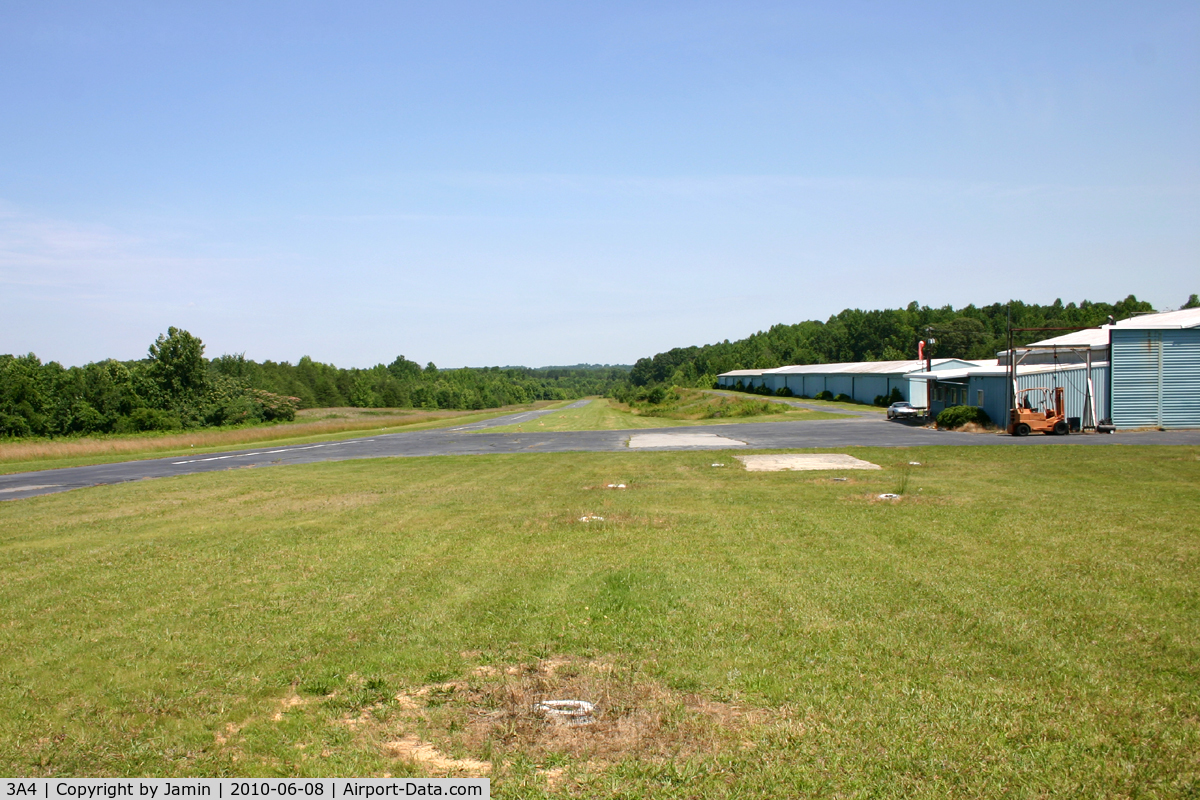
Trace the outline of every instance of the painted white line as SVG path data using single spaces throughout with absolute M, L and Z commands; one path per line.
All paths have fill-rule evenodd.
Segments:
M 239 454 L 219 456 L 215 457 L 177 462 L 171 462 L 175 465 L 179 465 L 204 462 L 233 458 L 247 457 L 264 454 L 260 452 L 253 452 L 251 453 Z

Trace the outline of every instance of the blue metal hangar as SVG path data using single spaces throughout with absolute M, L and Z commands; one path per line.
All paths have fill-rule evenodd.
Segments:
M 899 389 L 903 398 L 914 405 L 922 407 L 926 405 L 926 379 L 914 380 L 910 376 L 926 371 L 926 360 L 901 360 L 897 361 L 857 362 L 801 365 L 759 370 L 737 370 L 719 374 L 717 382 L 721 388 L 746 389 L 764 387 L 773 392 L 786 388 L 796 397 L 814 397 L 825 390 L 835 396 L 845 394 L 860 403 L 872 404 L 877 396 L 890 396 L 894 389 Z M 931 368 L 935 373 L 940 370 L 980 366 L 982 362 L 944 358 L 932 360 Z
M 1107 419 L 1118 429 L 1161 428 L 1200 428 L 1200 312 L 1200 308 L 1141 315 L 1109 325 L 1083 330 L 1026 345 L 1016 350 L 1015 380 L 1010 384 L 1007 350 L 995 361 L 967 361 L 956 359 L 933 359 L 929 368 L 921 360 L 799 365 L 771 369 L 731 371 L 718 376 L 718 385 L 724 388 L 789 390 L 793 395 L 811 397 L 825 391 L 868 404 L 898 388 L 904 399 L 919 407 L 927 407 L 934 418 L 944 408 L 962 405 L 983 407 L 996 425 L 1007 425 L 1009 403 L 1015 393 L 1036 387 L 1065 388 L 1066 416 L 1087 429 Z
M 1200 428 L 1200 308 L 1137 316 L 1108 326 L 1111 369 L 1110 397 L 1113 424 L 1119 429 L 1152 427 L 1163 428 Z
M 1067 416 L 1081 421 L 1085 429 L 1108 418 L 1116 429 L 1162 428 L 1200 428 L 1200 308 L 1183 310 L 1141 315 L 1112 324 L 1051 338 L 1018 348 L 1015 380 L 1009 389 L 1008 352 L 1002 352 L 995 367 L 970 367 L 913 375 L 913 380 L 928 380 L 932 417 L 948 406 L 967 405 L 983 407 L 994 423 L 1005 426 L 1013 393 L 1037 387 L 1064 388 Z

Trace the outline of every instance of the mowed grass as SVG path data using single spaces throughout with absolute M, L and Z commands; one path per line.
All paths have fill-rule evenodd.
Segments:
M 0 774 L 90 776 L 478 774 L 490 767 L 494 797 L 1195 797 L 1200 783 L 1200 448 L 1057 446 L 844 450 L 885 467 L 877 472 L 746 473 L 729 454 L 713 452 L 515 455 L 360 461 L 226 472 L 109 486 L 0 505 Z M 532 701 L 556 697 L 596 701 L 597 723 L 577 728 L 547 726 L 531 715 Z M 876 497 L 903 488 L 899 502 Z
M 477 411 L 449 410 L 328 408 L 301 410 L 294 422 L 241 427 L 205 429 L 164 433 L 0 440 L 0 474 L 189 454 L 215 452 L 263 442 L 285 445 L 353 438 L 364 435 L 427 429 L 480 421 L 507 414 L 565 404 L 571 401 L 540 401 L 532 404 Z
M 840 414 L 800 409 L 790 409 L 786 412 L 753 417 L 728 417 L 693 420 L 639 415 L 619 407 L 606 397 L 590 401 L 586 406 L 579 408 L 564 408 L 528 422 L 486 429 L 488 433 L 505 432 L 608 430 L 619 430 L 736 423 L 742 422 L 787 421 L 847 418 Z

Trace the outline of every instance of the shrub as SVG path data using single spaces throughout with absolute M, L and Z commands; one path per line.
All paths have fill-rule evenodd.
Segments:
M 834 399 L 834 395 L 830 391 L 826 390 L 820 392 L 815 395 L 815 399 L 819 400 L 823 400 L 830 401 Z
M 776 396 L 786 397 L 790 397 L 794 396 L 792 390 L 785 386 L 781 387 L 774 392 Z
M 851 403 L 855 402 L 852 397 L 843 393 L 839 393 L 834 399 L 835 401 L 840 402 Z
M 0 412 L 0 436 L 23 437 L 31 436 L 33 432 L 30 426 L 24 417 L 16 415 Z
M 646 402 L 655 405 L 663 403 L 666 398 L 666 390 L 663 386 L 659 385 L 647 391 L 642 399 Z
M 937 428 L 950 430 L 960 428 L 967 424 L 972 423 L 984 426 L 991 425 L 991 421 L 984 408 L 971 406 L 954 406 L 945 409 L 936 417 Z
M 147 408 L 138 408 L 122 421 L 121 427 L 133 431 L 144 431 L 177 430 L 183 427 L 180 414 L 166 411 Z
M 902 392 L 898 387 L 894 387 L 889 395 L 878 395 L 874 400 L 874 405 L 881 407 L 887 407 L 894 403 L 901 402 L 905 400 Z

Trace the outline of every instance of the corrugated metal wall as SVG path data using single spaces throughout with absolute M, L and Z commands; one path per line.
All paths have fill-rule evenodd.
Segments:
M 1132 330 L 1112 329 L 1112 419 L 1117 428 L 1161 427 L 1166 428 L 1200 428 L 1200 329 L 1172 330 Z
M 893 387 L 899 388 L 903 396 L 915 404 L 924 404 L 924 381 L 911 381 L 903 376 L 871 375 L 857 375 L 841 373 L 829 374 L 800 374 L 772 373 L 759 378 L 732 378 L 722 379 L 722 385 L 733 387 L 739 379 L 746 386 L 755 386 L 765 384 L 773 391 L 786 387 L 796 396 L 814 397 L 821 392 L 828 390 L 834 394 L 845 393 L 861 403 L 872 404 L 876 396 L 890 394 Z M 916 400 L 912 399 L 914 391 L 918 394 Z
M 1163 331 L 1163 365 L 1164 373 L 1162 426 L 1168 428 L 1200 428 L 1200 329 Z
M 1161 423 L 1162 377 L 1162 331 L 1152 330 L 1139 331 L 1113 329 L 1111 333 L 1113 374 L 1112 385 L 1113 423 L 1120 428 L 1158 427 Z
M 854 379 L 854 396 L 857 401 L 867 404 L 873 404 L 876 396 L 887 395 L 890 391 L 888 387 L 889 382 L 887 375 L 873 376 L 859 376 Z

